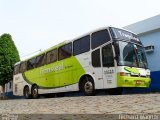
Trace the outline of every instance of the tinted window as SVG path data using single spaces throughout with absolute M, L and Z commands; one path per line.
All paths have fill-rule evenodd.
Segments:
M 86 36 L 75 41 L 74 40 L 73 47 L 74 45 L 73 54 L 76 55 L 86 52 L 90 50 L 90 36 L 88 36 L 90 35 Z
M 106 41 L 107 43 L 110 39 L 109 34 L 107 30 L 103 30 L 101 31 L 97 31 L 99 32 L 92 33 L 91 39 L 92 43 L 92 49 L 93 49 L 105 43 Z
M 22 62 L 20 68 L 20 72 L 22 73 L 26 71 L 27 69 L 27 67 L 26 62 Z
M 20 64 L 19 64 L 15 66 L 14 69 L 14 74 L 18 74 L 19 72 L 19 70 Z
M 70 44 L 67 44 L 59 48 L 59 54 L 58 52 L 59 60 L 60 60 L 70 57 L 72 54 L 72 43 L 68 43 Z
M 111 44 L 107 45 L 106 46 L 102 48 L 102 55 L 103 67 L 113 67 L 114 65 L 114 59 L 113 55 L 112 46 Z
M 92 66 L 95 67 L 100 67 L 101 66 L 100 57 L 100 49 L 97 50 L 96 49 L 93 53 L 92 51 Z
M 35 66 L 38 67 L 39 67 L 45 64 L 45 54 L 43 54 L 37 57 L 36 58 L 36 62 Z
M 53 50 L 48 52 L 47 55 L 47 64 L 57 61 L 57 49 L 55 49 Z
M 28 60 L 27 65 L 27 69 L 29 70 L 34 68 L 36 60 L 35 58 Z

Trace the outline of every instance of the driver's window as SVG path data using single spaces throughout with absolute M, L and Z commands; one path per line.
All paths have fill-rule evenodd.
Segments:
M 113 54 L 112 45 L 110 44 L 108 45 L 106 45 L 106 46 L 102 48 L 102 55 L 103 67 L 114 67 L 114 59 Z

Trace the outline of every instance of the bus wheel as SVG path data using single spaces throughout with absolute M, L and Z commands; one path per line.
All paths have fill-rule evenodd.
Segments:
M 39 97 L 38 90 L 38 86 L 36 85 L 34 85 L 31 90 L 31 94 L 33 99 L 35 99 Z
M 84 95 L 88 96 L 95 95 L 95 91 L 93 79 L 90 77 L 88 77 L 86 76 L 82 84 L 82 90 L 84 94 Z
M 107 91 L 109 95 L 122 95 L 123 89 L 121 88 L 110 88 L 112 89 L 108 89 Z
M 24 92 L 23 93 L 25 98 L 28 99 L 30 98 L 29 89 L 29 87 L 27 85 L 24 89 Z

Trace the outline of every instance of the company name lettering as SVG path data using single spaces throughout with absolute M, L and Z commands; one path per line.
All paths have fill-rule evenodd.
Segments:
M 56 66 L 54 66 L 50 68 L 42 69 L 40 70 L 40 74 L 44 74 L 53 72 L 61 70 L 65 69 L 64 68 L 64 64 L 63 63 Z
M 126 34 L 121 31 L 118 31 L 118 33 L 123 37 L 127 37 L 125 38 L 132 39 L 138 41 L 139 41 L 139 39 L 130 35 Z

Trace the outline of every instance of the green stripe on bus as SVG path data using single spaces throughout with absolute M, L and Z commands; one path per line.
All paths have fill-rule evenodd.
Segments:
M 23 76 L 26 82 L 32 85 L 33 84 L 37 84 L 39 87 L 44 88 L 50 89 L 51 88 L 57 88 L 72 85 L 78 83 L 81 76 L 85 74 L 85 71 L 81 65 L 76 58 L 76 57 L 73 56 L 64 60 L 60 61 L 37 68 L 27 71 L 23 74 Z

